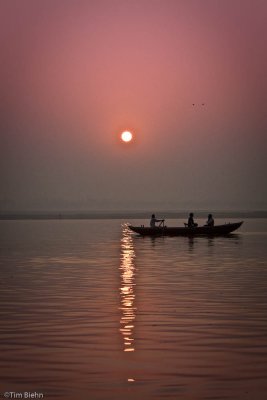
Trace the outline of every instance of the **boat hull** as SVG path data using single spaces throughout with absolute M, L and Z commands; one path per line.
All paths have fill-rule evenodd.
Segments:
M 143 236 L 197 236 L 201 235 L 208 236 L 213 236 L 226 235 L 231 233 L 235 231 L 242 225 L 243 221 L 242 222 L 223 224 L 225 225 L 218 225 L 213 227 L 205 226 L 189 228 L 187 227 L 155 227 L 155 228 L 140 226 L 140 227 L 129 225 L 129 229 L 136 233 L 137 233 Z

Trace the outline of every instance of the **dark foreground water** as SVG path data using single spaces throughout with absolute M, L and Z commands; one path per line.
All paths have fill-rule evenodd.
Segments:
M 235 236 L 212 238 L 141 238 L 129 233 L 121 220 L 0 221 L 0 315 L 1 319 L 0 364 L 0 393 L 8 398 L 37 398 L 75 400 L 169 399 L 198 400 L 203 399 L 266 400 L 267 393 L 267 219 L 248 219 Z

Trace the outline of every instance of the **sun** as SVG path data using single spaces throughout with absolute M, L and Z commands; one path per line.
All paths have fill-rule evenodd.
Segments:
M 133 134 L 129 131 L 124 131 L 123 133 L 122 131 L 121 138 L 122 141 L 128 143 L 126 142 L 131 142 L 133 138 Z

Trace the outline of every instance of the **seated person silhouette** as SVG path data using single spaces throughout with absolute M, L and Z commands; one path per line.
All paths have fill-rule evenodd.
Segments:
M 190 212 L 187 225 L 189 228 L 193 228 L 198 226 L 198 224 L 194 222 L 194 215 L 195 214 L 191 213 Z
M 214 225 L 214 220 L 212 214 L 210 214 L 208 215 L 208 219 L 206 225 L 206 226 L 213 227 Z
M 156 226 L 156 222 L 164 222 L 164 219 L 156 219 L 155 214 L 152 214 L 150 221 L 150 226 L 151 228 L 155 228 Z

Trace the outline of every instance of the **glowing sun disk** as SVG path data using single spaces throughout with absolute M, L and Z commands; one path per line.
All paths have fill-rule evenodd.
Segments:
M 126 142 L 130 142 L 131 141 L 133 137 L 132 133 L 128 131 L 124 131 L 121 135 L 121 137 L 122 141 Z

